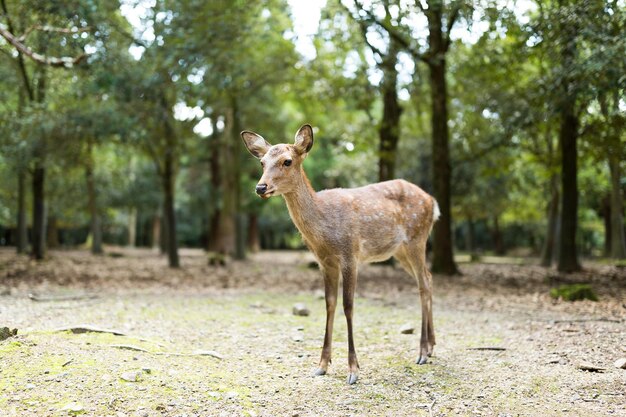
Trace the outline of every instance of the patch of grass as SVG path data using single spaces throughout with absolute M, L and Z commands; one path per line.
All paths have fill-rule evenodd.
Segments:
M 587 300 L 598 301 L 598 296 L 589 284 L 572 284 L 570 285 L 562 285 L 556 288 L 552 288 L 550 292 L 551 297 L 557 299 L 561 298 L 566 301 L 575 301 L 589 299 Z
M 5 354 L 12 353 L 16 351 L 21 350 L 23 346 L 23 344 L 19 341 L 12 340 L 7 343 L 4 343 L 0 344 L 0 354 Z

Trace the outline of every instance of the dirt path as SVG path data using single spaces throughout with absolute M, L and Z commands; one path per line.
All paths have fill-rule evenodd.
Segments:
M 201 251 L 184 252 L 182 270 L 168 271 L 164 260 L 148 251 L 117 251 L 119 257 L 94 258 L 82 252 L 55 252 L 47 263 L 37 265 L 0 250 L 0 326 L 18 327 L 20 336 L 0 342 L 0 416 L 52 416 L 74 414 L 101 416 L 455 416 L 459 415 L 586 416 L 624 415 L 626 411 L 626 371 L 613 368 L 613 361 L 626 355 L 626 299 L 624 271 L 594 266 L 585 273 L 566 279 L 591 281 L 600 294 L 601 302 L 555 303 L 546 295 L 549 282 L 562 280 L 552 272 L 530 266 L 465 265 L 463 278 L 435 277 L 435 325 L 438 343 L 430 365 L 415 366 L 419 336 L 400 334 L 400 327 L 408 322 L 418 327 L 420 314 L 416 285 L 402 272 L 389 267 L 372 266 L 362 268 L 355 312 L 355 337 L 361 366 L 360 381 L 354 386 L 346 386 L 347 366 L 345 320 L 337 313 L 333 363 L 327 377 L 313 377 L 322 344 L 325 315 L 319 272 L 305 267 L 310 259 L 306 254 L 262 253 L 249 262 L 218 268 L 207 267 Z M 54 332 L 58 327 L 85 324 L 122 331 L 126 336 L 97 333 Z M 303 302 L 312 310 L 309 317 L 292 316 L 291 309 L 295 302 Z M 88 293 L 96 298 L 32 301 L 29 292 L 41 297 L 70 297 Z M 576 369 L 582 359 L 606 370 L 600 374 Z M 193 355 L 197 350 L 217 352 L 223 359 L 208 355 Z M 502 347 L 502 351 L 469 350 L 476 347 Z M 113 345 L 131 346 L 141 350 L 122 349 Z

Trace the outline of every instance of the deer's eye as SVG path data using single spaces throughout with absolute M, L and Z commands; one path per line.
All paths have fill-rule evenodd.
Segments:
M 283 164 L 283 165 L 288 167 L 289 166 L 292 164 L 292 160 L 288 159 L 284 161 Z

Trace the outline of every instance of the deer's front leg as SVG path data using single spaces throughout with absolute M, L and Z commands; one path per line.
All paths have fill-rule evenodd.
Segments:
M 353 326 L 352 326 L 354 298 L 357 278 L 357 273 L 356 262 L 352 261 L 347 263 L 342 267 L 343 285 L 343 300 L 344 312 L 347 320 L 348 342 L 348 350 L 349 370 L 348 383 L 353 384 L 357 382 L 358 378 L 358 372 L 359 368 L 353 337 Z
M 339 271 L 337 266 L 322 266 L 322 270 L 324 278 L 325 290 L 326 312 L 326 325 L 323 349 L 322 352 L 319 367 L 315 373 L 315 375 L 324 375 L 327 373 L 328 367 L 331 361 L 332 349 L 332 338 L 334 319 L 337 302 Z

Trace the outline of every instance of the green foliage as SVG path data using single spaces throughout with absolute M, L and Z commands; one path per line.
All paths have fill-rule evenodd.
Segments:
M 70 69 L 48 68 L 25 58 L 25 74 L 33 96 L 31 100 L 14 48 L 0 37 L 0 176 L 0 225 L 15 228 L 17 213 L 17 174 L 41 162 L 47 168 L 47 208 L 63 229 L 76 229 L 86 236 L 89 218 L 85 173 L 92 164 L 98 209 L 109 242 L 125 244 L 130 216 L 136 209 L 138 243 L 150 245 L 152 221 L 163 213 L 162 180 L 166 156 L 174 158 L 178 237 L 183 245 L 205 245 L 212 216 L 223 208 L 228 191 L 237 194 L 236 210 L 241 215 L 258 214 L 261 239 L 264 247 L 298 247 L 302 244 L 281 199 L 262 201 L 252 192 L 262 170 L 246 152 L 235 134 L 242 129 L 254 129 L 272 143 L 291 142 L 296 129 L 305 122 L 315 125 L 316 144 L 304 165 L 315 189 L 359 186 L 375 181 L 382 102 L 379 92 L 380 69 L 358 26 L 337 0 L 327 1 L 313 42 L 315 58 L 302 56 L 296 45 L 296 32 L 287 0 L 224 1 L 160 0 L 143 4 L 140 26 L 132 26 L 121 13 L 119 1 L 59 0 L 43 2 L 6 0 L 14 30 L 33 51 L 52 57 L 90 54 L 80 66 Z M 588 254 L 599 254 L 605 236 L 601 205 L 610 191 L 608 156 L 616 157 L 623 173 L 626 169 L 625 106 L 626 75 L 626 15 L 621 1 L 530 2 L 528 10 L 486 2 L 447 2 L 460 7 L 461 19 L 446 61 L 448 66 L 452 192 L 452 213 L 459 231 L 469 219 L 476 224 L 476 241 L 489 250 L 493 220 L 498 218 L 509 246 L 531 245 L 536 251 L 545 234 L 551 180 L 559 174 L 557 138 L 563 81 L 567 80 L 576 92 L 581 134 L 578 175 L 580 192 L 580 247 Z M 426 67 L 409 65 L 409 56 L 401 52 L 398 67 L 402 117 L 396 173 L 432 192 L 429 91 Z M 409 22 L 421 12 L 414 6 L 400 8 L 395 0 L 388 2 L 393 23 Z M 561 55 L 570 28 L 576 28 L 576 58 L 564 65 Z M 367 39 L 383 47 L 389 42 L 384 30 L 371 25 Z M 401 25 L 401 30 L 413 28 L 416 50 L 424 51 L 428 43 L 417 26 Z M 200 136 L 192 130 L 200 120 L 214 127 L 210 136 Z M 175 108 L 198 108 L 184 121 Z M 222 163 L 217 173 L 210 168 L 215 158 Z M 29 188 L 25 204 L 30 212 L 32 204 Z M 224 164 L 225 155 L 232 150 L 235 158 Z M 2 12 L 0 22 L 3 28 L 10 23 Z M 142 2 L 122 2 L 131 9 Z M 235 107 L 235 121 L 225 117 Z M 45 25 L 66 31 L 40 30 Z M 225 189 L 224 178 L 234 180 Z
M 562 299 L 566 301 L 574 301 L 585 300 L 598 301 L 598 297 L 595 292 L 589 284 L 572 284 L 570 285 L 562 285 L 556 288 L 552 288 L 550 292 L 551 297 L 557 299 Z

